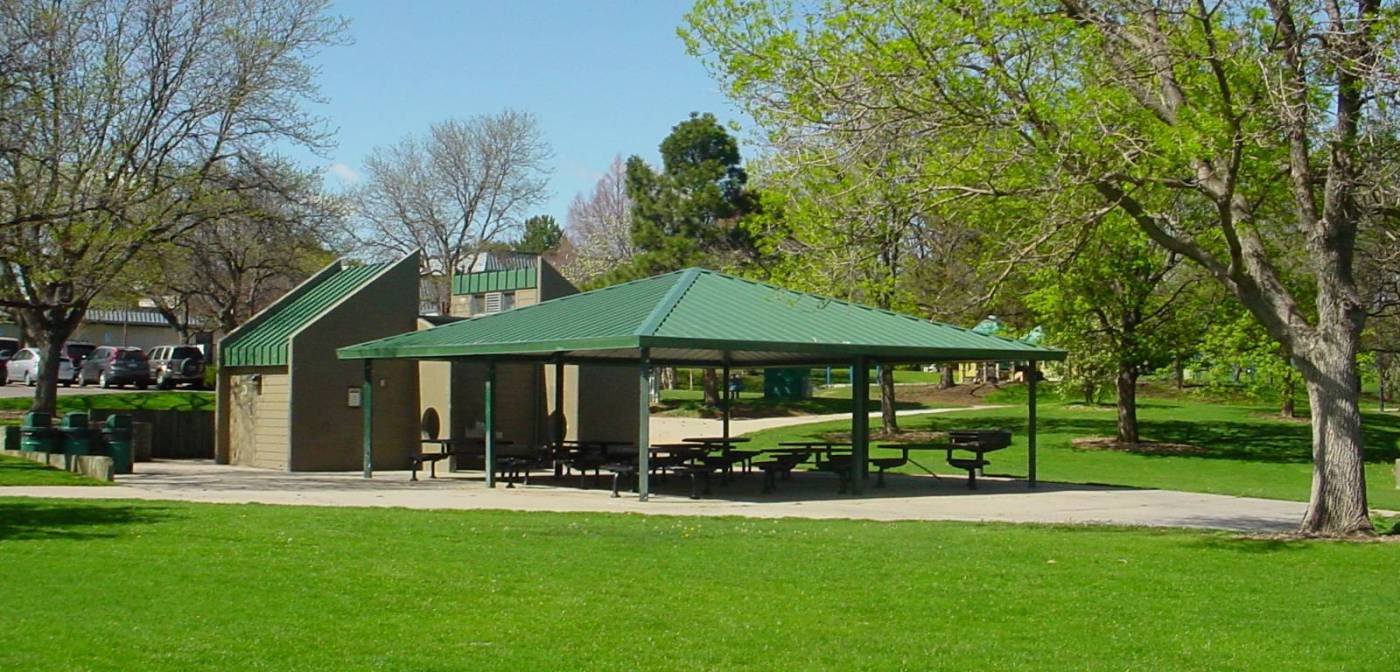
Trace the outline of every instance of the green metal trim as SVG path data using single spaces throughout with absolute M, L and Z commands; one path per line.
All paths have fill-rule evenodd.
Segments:
M 545 342 L 492 343 L 476 345 L 374 346 L 374 342 L 344 347 L 337 350 L 339 359 L 400 358 L 422 358 L 509 355 L 514 354 L 548 354 L 563 351 L 578 351 L 632 349 L 639 347 L 639 339 L 634 336 L 622 336 Z
M 318 319 L 343 299 L 354 294 L 391 268 L 393 264 L 369 264 L 361 266 L 351 266 L 324 276 L 321 281 L 298 294 L 287 296 L 273 304 L 259 324 L 248 330 L 223 340 L 220 355 L 222 365 L 232 367 L 265 366 L 286 366 L 289 362 L 289 341 L 297 331 Z
M 700 276 L 701 268 L 689 268 L 683 272 L 682 276 L 671 288 L 642 323 L 633 333 L 637 336 L 650 336 L 679 303 L 681 299 Z
M 640 338 L 641 345 L 653 348 L 680 348 L 698 350 L 762 351 L 777 352 L 825 354 L 854 356 L 867 355 L 874 357 L 916 358 L 926 356 L 932 351 L 938 351 L 938 357 L 951 361 L 984 360 L 1019 361 L 1044 360 L 1060 361 L 1066 359 L 1066 351 L 1026 346 L 1004 349 L 941 348 L 934 346 L 886 346 L 870 344 L 783 342 L 690 338 L 669 336 L 645 336 Z
M 501 291 L 513 291 L 523 289 L 532 289 L 538 286 L 538 266 L 531 266 L 527 268 L 454 274 L 452 291 L 453 295 L 465 295 Z

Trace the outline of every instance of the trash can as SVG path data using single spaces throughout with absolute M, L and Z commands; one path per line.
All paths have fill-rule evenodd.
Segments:
M 58 451 L 59 434 L 51 425 L 52 419 L 50 414 L 42 412 L 29 412 L 24 417 L 20 426 L 20 450 L 35 452 L 54 452 Z
M 62 448 L 64 453 L 70 455 L 88 455 L 91 451 L 91 430 L 88 423 L 88 414 L 79 412 L 65 414 L 63 422 L 59 429 L 62 436 Z
M 131 415 L 110 415 L 104 423 L 101 432 L 107 449 L 107 453 L 113 460 L 115 474 L 130 474 L 133 470 L 132 429 Z
M 5 450 L 11 450 L 16 451 L 20 450 L 20 427 L 17 425 L 8 425 L 4 427 L 4 440 L 3 445 Z

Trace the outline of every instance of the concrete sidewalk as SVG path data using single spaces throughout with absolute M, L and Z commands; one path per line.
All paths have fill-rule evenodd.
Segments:
M 606 478 L 581 490 L 576 476 L 557 483 L 548 476 L 527 487 L 485 489 L 479 474 L 458 474 L 410 483 L 408 472 L 379 472 L 368 482 L 355 473 L 286 473 L 187 461 L 166 461 L 137 464 L 138 474 L 117 477 L 116 487 L 0 487 L 0 496 L 160 500 L 219 503 L 254 503 L 295 505 L 397 507 L 424 509 L 496 509 L 526 511 L 631 513 L 707 516 L 792 517 L 823 519 L 992 521 L 1026 523 L 1097 524 L 1209 528 L 1243 531 L 1286 531 L 1295 529 L 1305 510 L 1304 503 L 1171 491 L 1043 483 L 1033 490 L 1023 481 L 987 477 L 979 480 L 980 490 L 968 491 L 962 478 L 890 475 L 888 489 L 868 488 L 866 496 L 837 495 L 836 479 L 829 474 L 799 472 L 773 494 L 763 495 L 758 474 L 740 474 L 728 485 L 715 484 L 712 497 L 701 500 L 687 499 L 688 486 L 673 478 L 660 486 L 650 502 L 639 502 L 634 494 L 612 499 Z

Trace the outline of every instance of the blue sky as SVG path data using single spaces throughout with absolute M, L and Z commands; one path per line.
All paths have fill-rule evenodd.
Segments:
M 327 171 L 327 184 L 334 189 L 355 182 L 363 159 L 373 147 L 390 144 L 410 133 L 423 133 L 435 121 L 514 108 L 534 113 L 555 153 L 549 200 L 536 209 L 565 223 L 566 208 L 577 192 L 588 192 L 615 155 L 639 154 L 651 162 L 659 161 L 657 146 L 673 126 L 692 111 L 713 112 L 725 123 L 741 118 L 697 59 L 688 56 L 675 32 L 690 4 L 684 0 L 427 1 L 382 2 L 338 1 L 333 11 L 350 19 L 353 44 L 326 50 L 319 59 L 321 90 L 328 103 L 314 108 L 337 130 L 337 145 L 328 158 L 308 157 Z

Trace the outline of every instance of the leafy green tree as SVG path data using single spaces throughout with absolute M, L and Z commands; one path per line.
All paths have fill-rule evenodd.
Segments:
M 882 141 L 861 147 L 877 153 L 890 136 L 940 157 L 922 178 L 926 192 L 965 197 L 995 212 L 1007 197 L 1040 204 L 1035 221 L 1051 230 L 1110 210 L 1128 218 L 1158 245 L 1188 260 L 1235 298 L 1288 353 L 1306 383 L 1313 421 L 1313 485 L 1301 532 L 1332 534 L 1369 533 L 1357 362 L 1368 303 L 1354 273 L 1359 244 L 1369 228 L 1393 224 L 1397 203 L 1394 111 L 1400 102 L 1399 15 L 1374 0 L 1351 3 L 1266 0 L 1059 3 L 902 0 L 854 5 L 833 0 L 812 8 L 783 0 L 701 0 L 688 16 L 684 36 L 775 143 L 867 135 L 876 128 Z M 1299 275 L 1310 296 L 1290 288 L 1289 272 Z
M 1163 250 L 1125 218 L 1111 217 L 1092 229 L 1074 255 L 1061 264 L 1044 267 L 1034 275 L 1039 288 L 1030 294 L 1027 301 L 1057 343 L 1070 352 L 1071 385 L 1082 389 L 1088 402 L 1107 374 L 1116 389 L 1118 442 L 1137 443 L 1140 439 L 1136 400 L 1139 377 L 1166 364 L 1191 341 L 1199 340 L 1199 321 L 1206 317 L 1200 309 L 1184 311 L 1184 307 L 1201 308 L 1192 298 L 1200 290 L 1200 277 L 1179 255 Z
M 1278 400 L 1281 415 L 1290 418 L 1297 417 L 1295 402 L 1300 381 L 1299 373 L 1289 360 L 1288 354 L 1277 341 L 1269 337 L 1260 325 L 1241 309 L 1236 308 L 1232 313 L 1215 322 L 1203 331 L 1202 355 L 1214 366 L 1207 384 L 1216 387 L 1227 387 L 1234 391 L 1242 391 L 1252 398 Z
M 330 14 L 328 0 L 255 0 L 211 3 L 182 0 L 89 0 L 71 3 L 11 2 L 0 4 L 0 253 L 0 307 L 13 313 L 29 338 L 45 348 L 33 409 L 53 413 L 62 344 L 73 334 L 97 295 L 110 290 L 140 253 L 166 244 L 243 206 L 239 199 L 226 198 L 224 177 L 238 172 L 256 182 L 255 161 L 275 147 L 325 148 L 331 138 L 323 122 L 302 106 L 318 98 L 313 61 L 321 50 L 340 41 L 346 22 Z
M 521 237 L 513 246 L 516 252 L 542 254 L 556 250 L 563 240 L 564 236 L 563 230 L 556 221 L 554 217 L 549 215 L 536 215 L 525 220 Z

